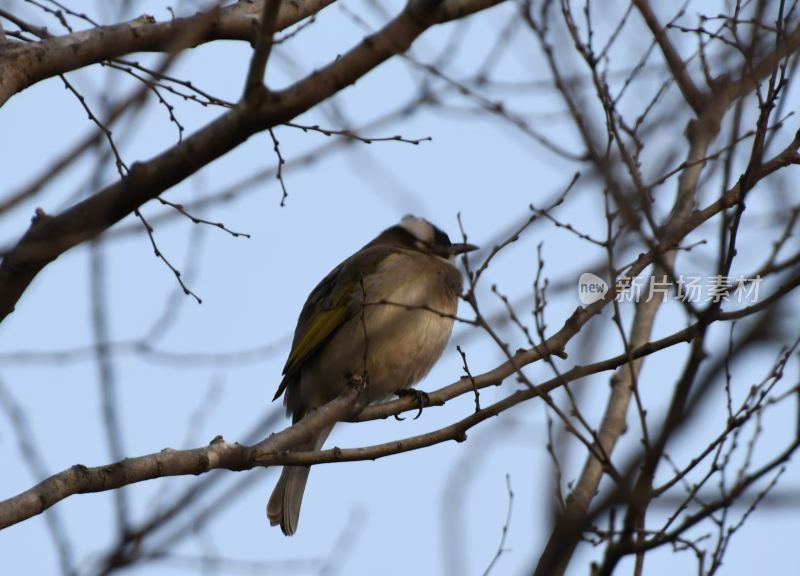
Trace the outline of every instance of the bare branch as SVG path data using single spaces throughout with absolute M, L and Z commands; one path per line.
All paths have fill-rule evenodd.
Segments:
M 687 70 L 684 60 L 679 54 L 668 37 L 665 29 L 658 21 L 648 0 L 634 0 L 634 4 L 642 16 L 658 44 L 674 78 L 679 86 L 684 97 L 696 114 L 700 115 L 703 110 L 706 96 L 697 88 Z
M 408 49 L 412 41 L 430 26 L 493 5 L 497 0 L 465 0 L 461 2 L 418 0 L 411 3 L 393 20 L 382 29 L 327 66 L 283 91 L 267 98 L 244 102 L 163 153 L 146 162 L 133 164 L 126 177 L 55 217 L 37 218 L 18 244 L 5 256 L 0 267 L 0 322 L 11 312 L 20 296 L 42 268 L 68 249 L 97 235 L 167 189 L 180 182 L 207 164 L 239 145 L 253 134 L 287 121 L 339 91 L 393 55 Z
M 259 90 L 264 88 L 265 73 L 273 43 L 273 38 L 276 28 L 278 14 L 281 4 L 281 0 L 264 0 L 264 6 L 260 21 L 260 27 L 254 43 L 255 47 L 247 77 L 244 93 L 245 98 L 251 97 Z

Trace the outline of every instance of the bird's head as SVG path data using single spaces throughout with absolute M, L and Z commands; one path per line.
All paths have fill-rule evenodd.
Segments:
M 407 214 L 398 224 L 385 230 L 366 246 L 383 245 L 393 245 L 437 256 L 452 262 L 457 255 L 478 249 L 475 245 L 464 243 L 452 243 L 446 233 L 426 219 Z

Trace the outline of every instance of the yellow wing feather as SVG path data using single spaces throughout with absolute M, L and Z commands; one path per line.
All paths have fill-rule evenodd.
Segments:
M 295 365 L 301 362 L 306 358 L 329 336 L 343 323 L 347 315 L 347 306 L 338 306 L 327 310 L 321 310 L 314 315 L 305 331 L 291 351 L 284 369 L 284 373 L 290 372 Z
M 286 389 L 296 384 L 296 377 L 303 365 L 318 349 L 353 313 L 353 298 L 358 296 L 358 287 L 361 277 L 371 274 L 392 251 L 392 247 L 382 246 L 367 247 L 338 266 L 323 279 L 311 293 L 301 313 L 291 350 L 283 370 L 284 376 L 273 399 L 276 399 L 282 395 Z

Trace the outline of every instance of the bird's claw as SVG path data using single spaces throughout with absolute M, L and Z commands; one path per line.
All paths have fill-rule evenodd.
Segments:
M 423 391 L 411 388 L 397 390 L 395 394 L 400 398 L 407 396 L 413 396 L 416 400 L 418 411 L 417 415 L 412 419 L 416 420 L 421 416 L 423 408 L 429 406 L 431 403 L 428 393 Z M 404 418 L 396 414 L 395 417 L 398 420 L 404 420 Z

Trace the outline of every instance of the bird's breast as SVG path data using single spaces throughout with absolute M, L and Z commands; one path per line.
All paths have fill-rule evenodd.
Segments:
M 366 290 L 365 314 L 361 322 L 362 333 L 359 340 L 366 344 L 368 362 L 367 367 L 371 387 L 376 397 L 383 397 L 399 389 L 411 386 L 424 377 L 441 355 L 450 337 L 457 306 L 458 292 L 454 290 L 445 265 L 435 262 L 430 266 L 421 269 L 417 275 L 387 273 L 381 280 L 382 286 L 373 286 L 373 291 Z

